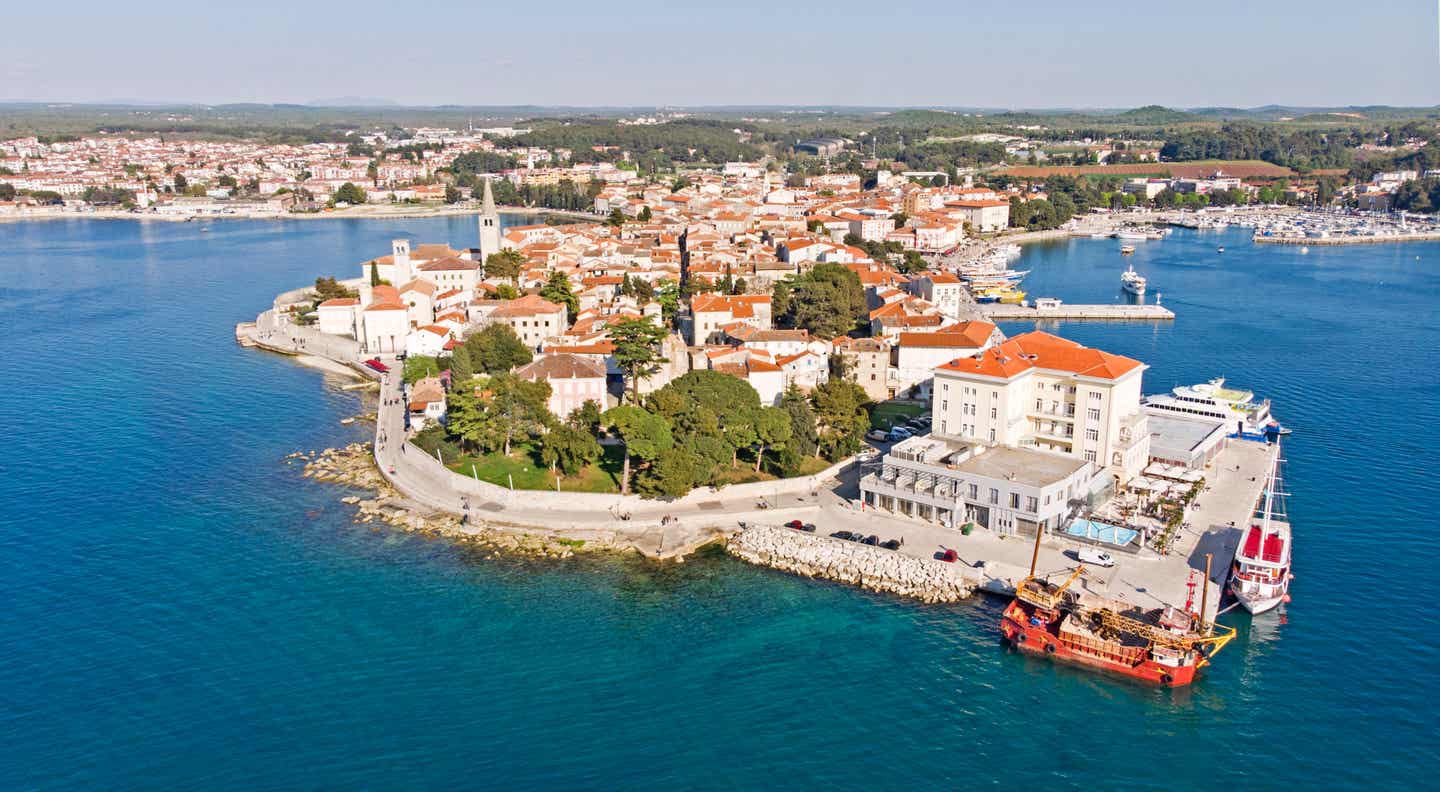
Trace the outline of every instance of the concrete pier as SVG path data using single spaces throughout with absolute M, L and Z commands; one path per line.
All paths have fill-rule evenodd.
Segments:
M 989 321 L 1033 321 L 1051 319 L 1062 319 L 1078 321 L 1169 321 L 1175 318 L 1174 312 L 1159 305 L 1148 304 L 1128 305 L 1124 304 L 1104 305 L 1063 305 L 1053 308 L 1038 309 L 1032 306 L 1001 304 L 985 304 L 977 306 L 980 312 Z

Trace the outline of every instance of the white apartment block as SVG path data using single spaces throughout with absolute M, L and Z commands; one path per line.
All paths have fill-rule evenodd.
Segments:
M 1036 448 L 1064 454 L 1089 462 L 1122 483 L 1139 473 L 1148 461 L 1150 437 L 1146 415 L 1140 405 L 1142 376 L 1146 366 L 1138 361 L 1089 348 L 1037 330 L 1021 335 L 972 357 L 959 358 L 934 369 L 934 430 L 937 435 L 985 444 Z

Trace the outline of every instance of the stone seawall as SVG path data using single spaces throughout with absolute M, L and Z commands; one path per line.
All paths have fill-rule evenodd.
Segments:
M 748 562 L 810 577 L 826 579 L 857 586 L 869 590 L 914 598 L 930 603 L 958 601 L 971 595 L 974 587 L 958 566 L 938 561 L 928 561 L 885 549 L 777 527 L 753 525 L 732 538 L 726 546 L 729 553 Z

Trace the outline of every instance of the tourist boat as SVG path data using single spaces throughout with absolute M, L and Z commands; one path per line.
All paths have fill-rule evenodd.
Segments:
M 1280 484 L 1278 451 L 1266 479 L 1263 504 L 1247 529 L 1237 549 L 1231 568 L 1229 590 L 1246 610 L 1253 614 L 1264 613 L 1289 600 L 1288 585 L 1293 576 L 1291 572 L 1291 529 L 1283 508 L 1283 499 L 1277 499 Z
M 1226 249 L 1222 246 L 1218 246 L 1217 248 L 1217 252 L 1219 253 L 1223 253 Z
M 1147 280 L 1144 276 L 1136 272 L 1132 265 L 1121 275 L 1121 284 L 1123 289 L 1129 293 L 1138 296 L 1143 296 L 1146 290 Z
M 1071 586 L 1086 567 L 1078 566 L 1067 581 L 1059 587 L 1034 576 L 1042 532 L 1038 532 L 1030 574 L 1017 586 L 1016 595 L 1003 614 L 1000 627 L 1005 641 L 1020 651 L 1062 662 L 1110 672 L 1135 680 L 1167 687 L 1183 687 L 1195 681 L 1197 674 L 1235 635 L 1234 629 L 1203 621 L 1210 586 L 1203 588 L 1200 615 L 1172 606 L 1145 610 L 1134 604 L 1122 603 L 1071 590 Z
M 1135 253 L 1135 247 L 1131 245 L 1125 245 L 1120 248 L 1120 252 L 1124 255 L 1129 255 Z
M 1171 393 L 1145 396 L 1141 401 L 1143 407 L 1158 414 L 1170 413 L 1218 420 L 1231 428 L 1230 436 L 1244 439 L 1272 441 L 1280 436 L 1289 434 L 1290 430 L 1283 427 L 1272 417 L 1270 400 L 1257 401 L 1253 392 L 1225 387 L 1225 378 L 1215 378 L 1206 383 L 1173 388 Z
M 1116 238 L 1123 240 L 1146 240 L 1150 238 L 1148 234 L 1144 231 L 1136 229 L 1122 229 L 1115 234 Z

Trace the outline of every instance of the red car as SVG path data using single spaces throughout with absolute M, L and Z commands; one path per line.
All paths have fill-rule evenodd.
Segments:
M 796 519 L 798 520 L 792 520 L 784 524 L 786 528 L 787 527 L 796 530 L 802 530 L 804 525 L 803 521 Z
M 947 549 L 943 554 L 941 560 L 951 563 L 955 563 L 957 561 L 958 557 L 957 551 L 953 549 Z
M 384 364 L 377 358 L 373 358 L 368 360 L 364 361 L 364 365 L 380 373 L 386 373 L 389 371 L 389 367 Z

